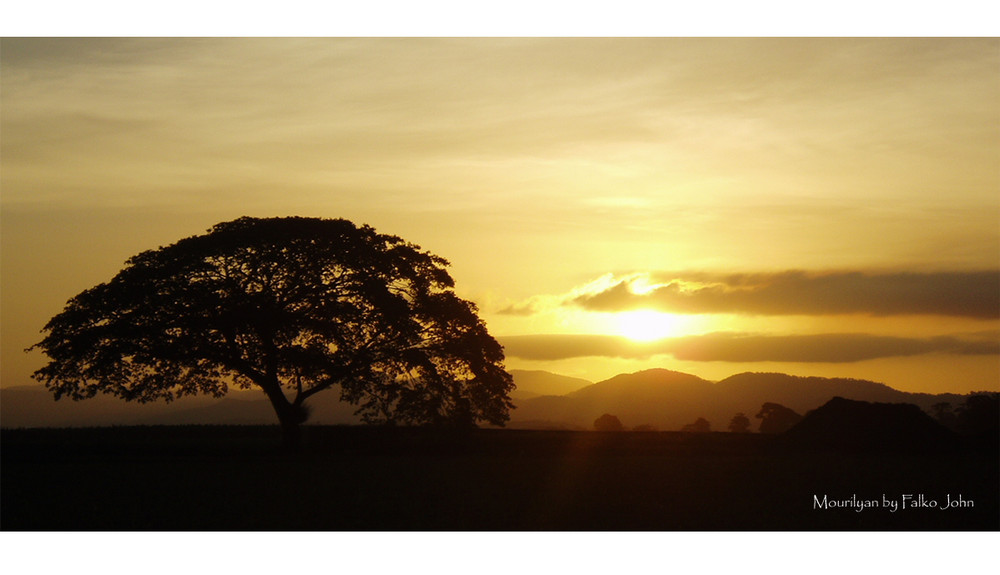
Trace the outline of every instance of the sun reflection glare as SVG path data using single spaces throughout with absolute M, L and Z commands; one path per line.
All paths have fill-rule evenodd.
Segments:
M 616 314 L 617 330 L 620 335 L 636 341 L 650 341 L 678 335 L 680 327 L 680 318 L 676 315 L 649 310 L 637 310 L 633 311 L 621 312 Z

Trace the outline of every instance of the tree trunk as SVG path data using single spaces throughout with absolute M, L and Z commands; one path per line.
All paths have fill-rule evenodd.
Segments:
M 303 422 L 302 411 L 299 407 L 289 402 L 278 384 L 262 387 L 276 412 L 282 432 L 282 447 L 287 451 L 299 451 L 302 445 L 301 423 Z

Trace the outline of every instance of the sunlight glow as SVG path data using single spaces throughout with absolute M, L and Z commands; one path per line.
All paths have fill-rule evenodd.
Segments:
M 617 330 L 620 335 L 636 341 L 650 341 L 678 335 L 679 319 L 676 315 L 649 310 L 635 310 L 616 314 Z
M 660 284 L 653 283 L 647 274 L 639 274 L 634 276 L 629 283 L 629 291 L 634 294 L 639 295 L 646 295 L 652 292 L 662 285 Z

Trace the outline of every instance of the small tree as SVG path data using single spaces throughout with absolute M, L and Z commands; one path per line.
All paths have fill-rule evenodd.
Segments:
M 402 240 L 347 221 L 306 218 L 241 219 L 216 225 L 208 233 L 134 256 L 112 280 L 77 295 L 45 327 L 46 337 L 35 346 L 52 360 L 33 375 L 55 394 L 83 400 L 101 392 L 140 402 L 197 394 L 224 395 L 231 386 L 260 388 L 272 403 L 288 446 L 299 443 L 299 426 L 307 418 L 306 400 L 325 389 L 339 388 L 341 399 L 359 406 L 358 412 L 366 422 L 471 425 L 480 420 L 501 426 L 508 418 L 513 380 L 503 367 L 503 351 L 478 317 L 475 305 L 455 295 L 447 261 Z
M 728 428 L 732 433 L 745 433 L 749 431 L 750 425 L 751 423 L 749 419 L 744 413 L 740 412 L 735 415 L 730 422 Z
M 767 402 L 763 404 L 761 409 L 755 417 L 761 419 L 760 430 L 761 433 L 781 433 L 792 427 L 802 419 L 801 415 L 790 409 L 779 404 Z
M 707 433 L 711 431 L 711 426 L 709 421 L 702 417 L 699 417 L 695 422 L 684 426 L 681 430 L 682 432 L 697 433 Z
M 962 406 L 957 410 L 956 421 L 956 427 L 960 432 L 970 434 L 991 434 L 995 440 L 997 436 L 997 429 L 1000 424 L 1000 394 L 993 392 L 977 392 L 969 395 Z
M 956 415 L 952 409 L 951 402 L 938 402 L 931 406 L 934 418 L 941 424 L 950 429 L 954 429 L 957 424 L 957 419 Z
M 604 414 L 595 420 L 593 426 L 596 431 L 612 431 L 617 432 L 624 431 L 624 427 L 618 417 L 608 414 Z

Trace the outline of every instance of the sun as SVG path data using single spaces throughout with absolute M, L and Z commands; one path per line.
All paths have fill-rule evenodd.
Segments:
M 676 315 L 648 310 L 636 310 L 617 313 L 615 319 L 617 323 L 617 330 L 620 335 L 635 341 L 651 341 L 677 335 L 680 321 Z

